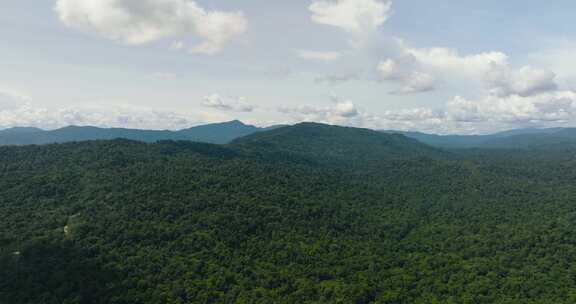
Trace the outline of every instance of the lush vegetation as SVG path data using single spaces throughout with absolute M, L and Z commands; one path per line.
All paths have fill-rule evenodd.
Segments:
M 440 151 L 402 137 L 361 130 L 305 124 L 254 135 L 226 146 L 170 141 L 151 144 L 121 140 L 0 148 L 0 303 L 411 303 L 576 303 L 576 202 L 576 159 L 572 148 L 534 151 L 496 150 Z

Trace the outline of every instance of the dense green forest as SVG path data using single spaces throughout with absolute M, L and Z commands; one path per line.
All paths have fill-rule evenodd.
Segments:
M 513 150 L 496 149 L 439 150 L 400 135 L 315 124 L 302 124 L 249 135 L 225 146 L 178 141 L 147 143 L 119 139 L 115 140 L 0 148 L 0 303 L 54 304 L 67 303 L 498 303 L 576 303 L 576 150 L 569 146 L 551 149 Z

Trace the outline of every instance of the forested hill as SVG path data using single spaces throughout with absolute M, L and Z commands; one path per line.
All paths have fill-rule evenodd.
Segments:
M 441 157 L 446 153 L 399 134 L 387 134 L 367 129 L 334 126 L 315 123 L 303 123 L 292 126 L 279 128 L 266 132 L 257 133 L 234 140 L 232 146 L 262 154 L 274 156 L 281 155 L 294 155 L 307 158 L 321 163 L 342 164 L 373 164 L 380 163 L 385 160 L 416 158 L 420 156 L 425 157 Z
M 123 303 L 520 303 L 576 303 L 575 261 L 576 257 L 576 187 L 576 163 L 573 150 L 538 151 L 492 150 L 459 151 L 449 155 L 399 135 L 379 134 L 370 130 L 303 124 L 260 133 L 223 146 L 182 141 L 141 142 L 128 140 L 93 141 L 35 146 L 0 147 L 0 303 Z M 369 163 L 374 170 L 355 170 Z

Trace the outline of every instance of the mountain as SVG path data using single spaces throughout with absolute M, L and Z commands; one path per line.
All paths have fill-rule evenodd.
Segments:
M 265 132 L 257 133 L 231 141 L 233 146 L 256 150 L 262 153 L 264 152 L 272 156 L 285 155 L 294 155 L 325 163 L 363 163 L 368 164 L 385 160 L 423 156 L 441 156 L 440 151 L 400 134 L 387 134 L 368 129 L 335 126 L 315 123 L 301 123 L 296 125 L 279 128 Z
M 245 136 L 262 131 L 265 131 L 276 127 L 266 128 L 260 128 L 242 123 L 241 121 L 235 120 L 228 122 L 199 126 L 177 132 L 178 135 L 189 140 L 200 142 L 215 143 L 227 143 L 237 138 Z
M 39 144 L 60 143 L 77 141 L 98 140 L 121 138 L 149 142 L 153 142 L 161 140 L 187 140 L 210 143 L 216 143 L 220 144 L 227 143 L 236 138 L 258 132 L 270 129 L 271 128 L 260 128 L 244 124 L 236 120 L 229 122 L 212 124 L 194 127 L 188 129 L 177 131 L 165 131 L 143 130 L 116 128 L 106 128 L 71 126 L 55 130 L 47 131 L 34 128 L 16 128 L 0 131 L 0 145 L 18 145 Z
M 483 135 L 441 135 L 429 134 L 418 132 L 392 131 L 382 131 L 386 133 L 398 133 L 432 146 L 446 148 L 518 148 L 545 147 L 549 145 L 576 144 L 576 129 L 564 128 L 548 128 L 544 129 L 531 128 L 527 129 L 520 129 L 501 132 L 493 134 Z
M 521 148 L 525 149 L 530 148 L 547 149 L 551 149 L 571 147 L 576 147 L 576 129 L 567 128 L 565 129 L 545 129 L 537 133 L 516 134 L 509 136 L 491 139 L 483 143 L 482 147 L 487 148 Z
M 151 143 L 121 139 L 56 144 L 0 147 L 0 303 L 20 304 L 37 303 L 151 303 L 508 303 L 512 304 L 539 303 L 571 304 L 575 302 L 576 219 L 575 200 L 576 161 L 573 151 L 530 150 L 520 154 L 498 149 L 458 149 L 456 157 L 442 158 L 446 154 L 402 135 L 308 123 L 252 134 L 225 145 L 167 140 Z
M 491 138 L 490 136 L 464 135 L 443 135 L 429 134 L 418 132 L 392 131 L 383 131 L 386 133 L 393 133 L 401 134 L 406 136 L 417 140 L 423 143 L 433 146 L 445 148 L 465 148 L 478 147 Z
M 150 143 L 163 140 L 185 140 L 199 142 L 219 144 L 226 144 L 240 138 L 248 137 L 237 143 L 252 141 L 263 141 L 265 137 L 249 136 L 258 133 L 278 129 L 286 126 L 273 126 L 266 128 L 261 128 L 245 124 L 237 120 L 227 122 L 203 125 L 177 131 L 142 130 L 118 128 L 102 128 L 87 126 L 70 126 L 55 130 L 47 131 L 36 128 L 22 127 L 0 130 L 0 146 L 60 143 L 93 140 L 107 140 L 121 138 L 146 142 Z M 559 148 L 566 146 L 576 146 L 576 129 L 559 128 L 541 129 L 523 129 L 513 130 L 487 135 L 437 135 L 418 132 L 390 131 L 382 131 L 383 134 L 399 134 L 427 145 L 440 148 L 544 148 L 548 147 Z M 364 129 L 365 134 L 372 134 L 373 143 L 363 142 L 351 145 L 360 147 L 375 143 L 379 152 L 386 147 L 391 147 L 396 144 L 412 146 L 405 151 L 421 151 L 426 150 L 423 146 L 415 147 L 416 143 L 397 138 L 389 137 L 383 143 L 382 138 L 378 139 L 374 131 Z M 303 132 L 309 134 L 306 126 L 317 126 L 321 124 L 305 123 L 285 134 L 281 131 L 269 135 L 279 140 L 285 140 L 297 144 L 299 139 L 284 137 L 293 132 L 293 136 L 298 137 L 297 132 Z M 333 137 L 353 139 L 360 134 L 351 134 L 359 130 L 345 132 L 343 128 L 339 130 L 344 134 L 331 134 L 325 126 L 319 130 L 325 130 L 324 138 Z M 368 157 L 373 150 L 367 151 L 349 151 Z M 335 147 L 331 152 L 333 156 L 338 153 L 339 148 Z M 300 152 L 314 152 L 310 150 Z M 322 154 L 324 151 L 315 151 Z M 389 156 L 394 157 L 392 152 Z

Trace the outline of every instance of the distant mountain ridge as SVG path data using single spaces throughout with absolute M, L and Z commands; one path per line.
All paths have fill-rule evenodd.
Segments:
M 237 120 L 228 122 L 211 124 L 198 126 L 177 131 L 159 130 L 145 130 L 118 128 L 102 128 L 87 126 L 70 126 L 54 130 L 47 131 L 35 128 L 21 127 L 8 129 L 0 131 L 0 145 L 20 145 L 43 144 L 93 140 L 101 140 L 121 138 L 146 142 L 154 142 L 162 140 L 186 140 L 209 143 L 220 144 L 225 144 L 237 138 L 278 127 L 261 128 L 254 126 L 245 124 Z
M 54 130 L 44 130 L 32 127 L 18 127 L 0 130 L 0 146 L 15 145 L 34 145 L 94 140 L 107 140 L 119 138 L 148 142 L 153 142 L 165 140 L 179 140 L 218 144 L 227 144 L 244 137 L 248 137 L 243 143 L 256 139 L 261 142 L 264 138 L 254 134 L 277 129 L 287 126 L 280 125 L 262 128 L 246 124 L 238 120 L 227 122 L 210 124 L 197 126 L 177 131 L 161 130 L 147 130 L 120 128 L 102 128 L 90 126 L 70 126 Z M 365 129 L 354 129 L 369 132 L 392 134 L 399 134 L 427 145 L 438 148 L 456 149 L 467 148 L 519 149 L 528 148 L 555 148 L 576 147 L 576 128 L 548 128 L 544 129 L 529 128 L 512 130 L 486 135 L 440 135 L 417 132 L 387 130 L 377 131 Z M 307 136 L 306 132 L 325 130 L 327 125 L 312 123 L 303 123 L 295 125 L 299 127 L 290 130 L 290 132 L 299 132 L 300 136 Z M 343 137 L 350 132 L 343 128 L 340 132 Z M 295 140 L 295 138 L 289 137 L 285 140 Z
M 432 146 L 444 148 L 543 148 L 561 145 L 576 145 L 576 128 L 547 128 L 543 129 L 531 128 L 526 129 L 519 129 L 484 135 L 439 135 L 417 132 L 395 131 L 382 131 L 386 133 L 398 133 Z

